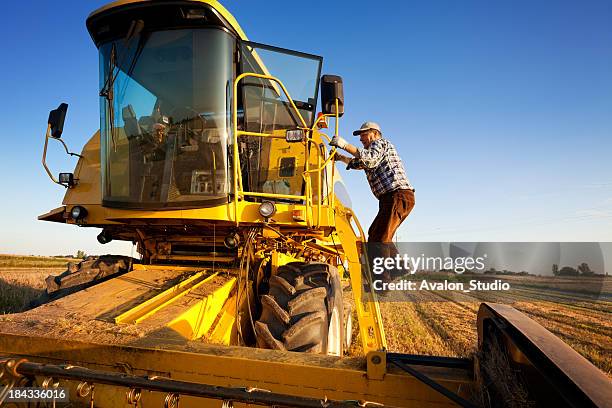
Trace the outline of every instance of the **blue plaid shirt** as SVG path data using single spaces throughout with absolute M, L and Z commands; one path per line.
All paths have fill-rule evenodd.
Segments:
M 402 161 L 399 156 L 395 147 L 387 139 L 379 138 L 372 142 L 368 148 L 358 148 L 359 158 L 353 159 L 349 165 L 349 168 L 364 169 L 371 189 L 376 198 L 380 198 L 383 194 L 397 190 L 414 190 L 406 174 Z

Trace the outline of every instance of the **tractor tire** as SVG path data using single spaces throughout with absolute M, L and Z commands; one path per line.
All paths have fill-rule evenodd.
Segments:
M 293 262 L 278 268 L 277 274 L 269 278 L 269 292 L 261 297 L 261 316 L 255 324 L 257 347 L 270 349 L 316 353 L 341 356 L 344 349 L 344 313 L 341 283 L 338 272 L 334 266 L 322 263 L 307 263 Z

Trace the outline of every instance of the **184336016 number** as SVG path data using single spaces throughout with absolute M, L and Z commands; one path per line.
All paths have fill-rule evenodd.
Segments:
M 27 387 L 16 387 L 9 390 L 6 394 L 6 398 L 5 402 L 12 402 L 16 403 L 27 402 L 69 402 L 69 396 L 68 389 L 64 388 L 49 388 Z

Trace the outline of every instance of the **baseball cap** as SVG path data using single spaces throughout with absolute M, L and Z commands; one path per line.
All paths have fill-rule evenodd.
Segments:
M 352 135 L 356 136 L 365 131 L 370 130 L 376 130 L 380 132 L 382 135 L 382 132 L 380 127 L 377 123 L 370 121 L 366 121 L 368 122 L 364 122 L 361 126 L 360 129 L 354 131 Z

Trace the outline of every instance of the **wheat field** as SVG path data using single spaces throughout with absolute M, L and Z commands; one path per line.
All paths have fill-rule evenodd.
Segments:
M 477 345 L 476 315 L 481 302 L 492 302 L 509 304 L 528 316 L 556 335 L 612 378 L 612 303 L 609 296 L 609 287 L 612 279 L 606 277 L 606 287 L 602 296 L 596 299 L 576 293 L 569 294 L 552 288 L 546 289 L 535 284 L 521 285 L 508 293 L 478 292 L 469 293 L 420 291 L 410 295 L 410 301 L 391 301 L 382 295 L 380 305 L 389 351 L 415 354 L 466 357 L 475 353 Z M 44 279 L 50 274 L 58 274 L 65 270 L 66 259 L 35 257 L 11 257 L 4 255 L 0 257 L 0 314 L 20 312 L 27 309 L 31 301 L 37 298 L 44 292 L 45 284 Z M 349 354 L 358 355 L 361 351 L 357 327 L 353 324 L 353 342 Z

